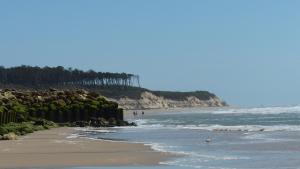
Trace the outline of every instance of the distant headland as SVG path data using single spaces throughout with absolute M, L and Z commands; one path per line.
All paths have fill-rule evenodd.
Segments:
M 117 102 L 122 109 L 151 109 L 172 108 L 195 107 L 220 107 L 227 106 L 227 104 L 214 94 L 207 91 L 181 92 L 165 91 L 154 91 L 147 89 L 141 87 L 139 75 L 124 73 L 98 72 L 92 70 L 86 71 L 70 68 L 65 68 L 61 66 L 53 67 L 24 66 L 12 67 L 10 68 L 0 67 L 0 88 L 3 89 L 28 90 L 33 91 L 40 91 L 47 90 L 50 88 L 54 88 L 60 90 L 84 90 L 96 93 L 111 101 Z

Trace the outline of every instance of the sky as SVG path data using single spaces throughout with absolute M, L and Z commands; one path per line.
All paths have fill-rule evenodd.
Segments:
M 254 0 L 248 1 L 234 0 L 81 0 L 0 0 L 0 65 L 7 67 L 23 65 L 42 66 L 63 66 L 89 70 L 132 73 L 140 75 L 142 86 L 154 90 L 190 91 L 195 90 L 207 90 L 214 93 L 230 104 L 238 106 L 257 106 L 266 105 L 271 106 L 300 104 L 300 1 L 294 0 Z

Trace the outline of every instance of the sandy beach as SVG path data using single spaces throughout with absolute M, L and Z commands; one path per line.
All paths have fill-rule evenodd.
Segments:
M 172 155 L 152 150 L 151 147 L 136 143 L 114 142 L 107 141 L 93 140 L 82 138 L 70 138 L 69 136 L 76 132 L 76 129 L 63 127 L 45 131 L 39 131 L 20 138 L 14 141 L 0 141 L 0 168 L 20 168 L 43 167 L 55 167 L 78 166 L 106 166 L 137 165 L 156 165 L 168 158 L 172 157 Z

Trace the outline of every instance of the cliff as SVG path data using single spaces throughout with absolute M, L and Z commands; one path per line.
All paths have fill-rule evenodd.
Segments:
M 117 86 L 101 87 L 97 86 L 89 87 L 65 86 L 51 86 L 30 88 L 28 87 L 11 85 L 7 86 L 1 86 L 0 84 L 0 88 L 12 88 L 24 91 L 28 90 L 33 91 L 44 91 L 51 87 L 61 90 L 69 90 L 73 91 L 80 90 L 86 90 L 86 91 L 98 94 L 108 100 L 118 103 L 119 107 L 126 110 L 131 109 L 159 109 L 178 108 L 201 107 L 222 107 L 229 105 L 214 94 L 206 91 L 183 92 L 163 91 L 152 91 L 148 89 L 137 87 L 123 87 Z
M 192 94 L 177 98 L 168 98 L 164 96 L 159 95 L 154 92 L 146 91 L 145 91 L 141 93 L 140 98 L 131 98 L 124 96 L 126 97 L 116 98 L 106 98 L 109 100 L 117 102 L 121 108 L 126 109 L 160 109 L 177 108 L 198 107 L 221 107 L 226 106 L 228 105 L 216 96 L 212 96 L 206 99 L 201 99 Z M 176 92 L 174 92 L 174 95 L 176 95 Z

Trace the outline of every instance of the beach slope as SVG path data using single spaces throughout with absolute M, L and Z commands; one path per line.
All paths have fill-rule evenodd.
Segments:
M 100 166 L 147 165 L 157 165 L 159 162 L 171 157 L 171 155 L 167 153 L 157 152 L 151 149 L 151 147 L 136 143 L 114 142 L 97 140 L 93 140 L 82 138 L 70 138 L 69 136 L 77 131 L 72 128 L 63 127 L 45 131 L 41 131 L 25 136 L 13 141 L 0 141 L 0 168 L 16 168 L 47 167 L 85 166 Z

